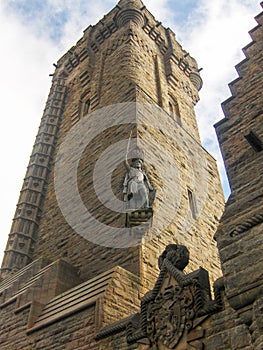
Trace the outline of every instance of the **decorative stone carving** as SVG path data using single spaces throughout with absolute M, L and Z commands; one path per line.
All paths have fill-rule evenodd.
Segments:
M 194 302 L 194 295 L 190 288 L 184 288 L 177 285 L 173 286 L 169 285 L 162 290 L 155 299 L 148 304 L 147 321 L 147 334 L 152 344 L 156 344 L 160 341 L 169 348 L 173 349 L 175 345 L 177 345 L 183 334 L 186 328 L 192 328 L 192 320 L 195 314 L 193 306 Z
M 143 225 L 151 220 L 153 216 L 153 212 L 152 208 L 145 208 L 138 210 L 134 211 L 130 211 L 127 213 L 126 220 L 126 226 L 128 227 L 141 226 L 142 230 L 143 229 Z M 143 234 L 140 234 L 141 237 Z M 144 233 L 144 229 L 143 232 Z
M 199 73 L 191 71 L 189 76 L 191 81 L 193 84 L 197 89 L 199 91 L 201 90 L 203 83 L 202 79 L 201 78 Z
M 158 260 L 158 266 L 160 270 L 161 270 L 165 259 L 168 259 L 173 265 L 175 267 L 182 271 L 188 265 L 189 261 L 189 253 L 188 249 L 184 246 L 179 245 L 175 244 L 171 244 L 166 247 L 164 251 L 161 255 Z
M 116 21 L 119 28 L 130 22 L 130 21 L 141 27 L 144 25 L 144 17 L 140 10 L 139 6 L 138 8 L 138 3 L 134 1 L 127 1 L 126 6 L 128 7 L 124 9 L 117 13 L 116 17 Z
M 159 349 L 163 350 L 180 348 L 181 349 L 204 349 L 204 344 L 202 340 L 205 336 L 205 332 L 202 326 L 208 316 L 222 308 L 221 303 L 221 290 L 223 286 L 219 279 L 218 285 L 215 288 L 215 300 L 211 299 L 209 280 L 207 271 L 201 268 L 187 275 L 183 274 L 183 269 L 187 266 L 189 259 L 189 250 L 184 246 L 172 244 L 167 246 L 165 250 L 159 258 L 158 263 L 160 270 L 160 274 L 153 290 L 149 292 L 142 298 L 141 307 L 141 313 L 134 316 L 127 326 L 127 342 L 132 343 L 136 342 L 140 343 L 149 344 L 149 349 Z
M 230 237 L 234 237 L 240 235 L 245 232 L 249 229 L 263 222 L 263 212 L 258 212 L 252 216 L 247 218 L 240 223 L 232 229 L 230 233 Z

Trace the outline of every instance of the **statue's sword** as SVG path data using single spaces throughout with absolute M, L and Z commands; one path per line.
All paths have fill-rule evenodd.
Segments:
M 130 145 L 130 143 L 133 129 L 132 131 L 131 129 L 130 135 L 128 141 L 126 153 L 125 159 L 127 163 L 128 156 L 128 153 Z

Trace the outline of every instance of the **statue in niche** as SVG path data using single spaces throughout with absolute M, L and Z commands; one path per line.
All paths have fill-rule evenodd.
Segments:
M 130 166 L 126 157 L 124 164 L 126 168 L 126 174 L 123 186 L 124 201 L 127 203 L 127 210 L 134 210 L 144 208 L 151 208 L 153 200 L 155 195 L 155 191 L 151 185 L 146 174 L 143 169 L 143 158 L 138 156 L 133 158 Z M 140 150 L 137 149 L 137 153 L 140 153 Z

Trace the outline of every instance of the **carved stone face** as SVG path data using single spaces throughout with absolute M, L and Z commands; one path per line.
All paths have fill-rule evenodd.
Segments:
M 137 158 L 132 160 L 132 165 L 134 168 L 141 169 L 142 167 L 143 161 L 141 159 Z

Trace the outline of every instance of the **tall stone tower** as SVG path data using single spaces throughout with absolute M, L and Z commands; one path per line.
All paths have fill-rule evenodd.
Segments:
M 89 319 L 97 318 L 84 327 L 90 336 L 88 349 L 97 348 L 94 338 L 97 328 L 127 316 L 138 310 L 140 296 L 152 287 L 159 273 L 158 257 L 168 243 L 186 244 L 190 251 L 189 271 L 197 268 L 201 265 L 207 269 L 214 281 L 220 274 L 220 266 L 213 237 L 224 206 L 223 196 L 215 161 L 201 146 L 194 108 L 199 99 L 198 92 L 203 85 L 196 61 L 181 47 L 172 31 L 163 27 L 145 7 L 140 0 L 122 1 L 97 24 L 86 29 L 82 38 L 57 63 L 53 78 L 52 85 L 28 167 L 6 248 L 1 271 L 2 305 L 9 305 L 9 299 L 16 300 L 16 316 L 29 312 L 27 323 L 29 338 L 24 338 L 23 332 L 19 333 L 18 340 L 26 346 L 42 340 L 37 340 L 34 332 L 78 310 L 93 305 L 91 314 L 87 314 Z M 127 171 L 123 163 L 127 161 L 131 170 L 133 158 L 143 163 L 143 177 L 148 179 L 150 191 L 146 196 L 154 193 L 149 203 L 131 209 L 126 207 L 127 202 L 123 202 L 123 183 Z M 80 313 L 76 315 L 75 324 L 84 316 Z M 121 304 L 118 293 L 125 295 Z M 98 313 L 94 308 L 94 302 L 100 309 Z M 47 344 L 45 348 L 52 349 L 51 344 Z

